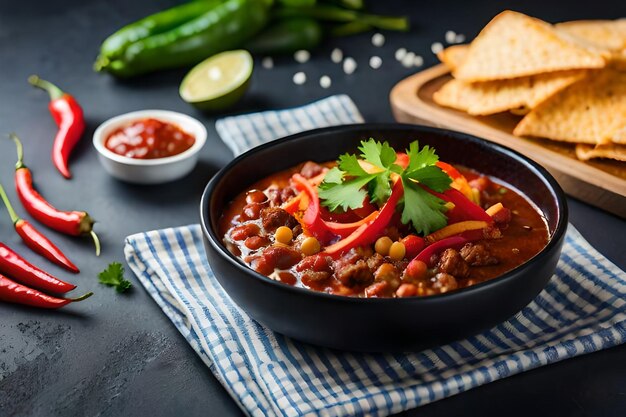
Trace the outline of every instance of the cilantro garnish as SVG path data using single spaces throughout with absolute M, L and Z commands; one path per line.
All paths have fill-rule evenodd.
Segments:
M 426 191 L 423 186 L 438 192 L 442 192 L 449 188 L 452 179 L 435 164 L 439 160 L 434 149 L 425 145 L 420 151 L 418 141 L 411 143 L 407 152 L 409 163 L 405 169 L 395 163 L 397 156 L 395 150 L 386 142 L 379 142 L 373 139 L 361 142 L 359 149 L 361 159 L 377 171 L 369 174 L 361 165 L 357 156 L 352 154 L 344 154 L 339 157 L 338 166 L 329 170 L 319 188 L 321 203 L 332 211 L 362 208 L 364 200 L 368 195 L 372 202 L 382 206 L 391 194 L 391 185 L 392 173 L 400 176 L 404 190 L 404 196 L 400 203 L 402 210 L 401 222 L 412 225 L 418 233 L 426 234 L 446 226 L 447 220 L 444 214 L 446 210 L 444 201 Z
M 99 282 L 106 285 L 115 287 L 116 291 L 121 293 L 127 291 L 132 286 L 131 282 L 124 278 L 124 268 L 121 263 L 117 262 L 113 262 L 103 271 L 98 274 Z

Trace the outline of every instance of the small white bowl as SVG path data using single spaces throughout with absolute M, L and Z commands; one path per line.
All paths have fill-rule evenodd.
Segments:
M 114 177 L 127 182 L 142 184 L 157 184 L 172 181 L 183 177 L 193 170 L 198 160 L 198 153 L 205 143 L 207 136 L 207 131 L 203 124 L 194 118 L 181 113 L 163 110 L 142 110 L 123 114 L 112 118 L 101 124 L 93 134 L 93 145 L 98 152 L 99 159 L 105 170 Z M 173 123 L 189 134 L 195 136 L 195 142 L 190 148 L 179 154 L 168 157 L 153 159 L 137 159 L 119 155 L 107 149 L 104 145 L 105 140 L 115 130 L 134 121 L 148 118 L 152 118 Z

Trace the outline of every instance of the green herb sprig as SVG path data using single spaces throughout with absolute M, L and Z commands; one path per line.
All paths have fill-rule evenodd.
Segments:
M 398 174 L 402 180 L 404 195 L 399 203 L 402 207 L 401 221 L 405 224 L 412 224 L 417 232 L 426 234 L 444 227 L 447 223 L 445 202 L 422 188 L 424 186 L 436 192 L 442 192 L 450 188 L 451 178 L 436 165 L 438 158 L 434 149 L 425 145 L 421 150 L 417 141 L 412 142 L 406 151 L 409 161 L 406 169 L 395 163 L 397 156 L 396 152 L 386 141 L 381 143 L 373 139 L 361 142 L 359 149 L 361 158 L 377 168 L 378 172 L 367 173 L 359 163 L 359 158 L 353 154 L 340 155 L 337 166 L 329 170 L 319 188 L 319 195 L 322 204 L 332 211 L 362 208 L 366 196 L 372 202 L 382 206 L 391 194 L 391 179 L 392 173 Z
M 115 287 L 116 291 L 120 293 L 125 292 L 130 289 L 132 285 L 130 281 L 126 280 L 124 277 L 124 268 L 122 264 L 118 262 L 112 262 L 107 268 L 98 275 L 99 282 L 105 285 Z

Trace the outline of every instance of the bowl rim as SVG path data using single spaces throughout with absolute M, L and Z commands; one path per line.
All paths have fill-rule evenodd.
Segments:
M 462 298 L 473 293 L 485 291 L 494 286 L 501 285 L 513 278 L 525 267 L 535 262 L 543 262 L 559 244 L 567 230 L 568 222 L 568 209 L 565 193 L 551 174 L 544 168 L 520 153 L 508 147 L 482 139 L 476 136 L 452 130 L 422 125 L 399 123 L 361 123 L 318 128 L 294 134 L 268 142 L 250 149 L 236 157 L 212 177 L 203 192 L 200 203 L 200 222 L 203 234 L 214 249 L 226 260 L 236 268 L 260 280 L 263 284 L 273 286 L 277 289 L 303 296 L 319 297 L 329 301 L 374 304 L 399 303 L 435 303 L 442 299 L 453 301 L 458 298 Z M 483 282 L 446 293 L 420 297 L 396 298 L 392 297 L 374 298 L 366 298 L 331 294 L 293 286 L 274 280 L 252 269 L 228 251 L 212 228 L 208 226 L 210 222 L 208 210 L 212 192 L 223 177 L 238 163 L 249 156 L 294 139 L 325 133 L 366 130 L 419 130 L 430 133 L 451 135 L 457 138 L 488 146 L 505 155 L 521 162 L 545 181 L 552 190 L 556 200 L 558 221 L 545 247 L 530 259 L 511 270 L 495 278 Z
M 145 109 L 121 114 L 108 119 L 100 124 L 94 132 L 92 141 L 95 148 L 103 157 L 121 164 L 132 166 L 161 166 L 176 163 L 189 158 L 198 153 L 202 148 L 206 142 L 208 133 L 206 127 L 197 119 L 186 114 L 170 110 L 152 109 Z M 153 118 L 173 123 L 179 126 L 183 130 L 195 136 L 195 143 L 188 149 L 178 154 L 166 157 L 151 159 L 140 159 L 128 157 L 114 153 L 104 146 L 105 137 L 104 132 L 114 126 L 121 126 L 135 120 L 145 118 Z

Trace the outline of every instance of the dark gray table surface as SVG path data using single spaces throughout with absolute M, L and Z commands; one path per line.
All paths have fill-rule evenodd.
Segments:
M 0 136 L 15 130 L 24 140 L 27 164 L 34 169 L 36 182 L 43 194 L 63 209 L 86 208 L 98 221 L 96 228 L 103 242 L 103 256 L 96 258 L 88 239 L 70 239 L 52 232 L 48 233 L 74 259 L 83 272 L 72 277 L 28 251 L 15 235 L 4 211 L 0 209 L 0 239 L 25 255 L 29 260 L 96 293 L 88 302 L 51 312 L 0 303 L 0 416 L 99 416 L 242 415 L 240 410 L 133 276 L 134 290 L 125 296 L 97 284 L 97 273 L 113 260 L 122 261 L 124 236 L 142 231 L 197 222 L 199 194 L 211 176 L 232 157 L 216 135 L 213 118 L 198 113 L 179 98 L 176 90 L 184 71 L 173 71 L 124 83 L 92 72 L 91 65 L 103 37 L 126 23 L 174 4 L 175 0 L 96 1 L 70 0 L 47 2 L 1 0 L 0 7 Z M 372 47 L 369 35 L 333 41 L 314 53 L 308 65 L 297 64 L 290 58 L 279 59 L 272 71 L 256 68 L 251 89 L 237 112 L 280 108 L 302 104 L 335 93 L 349 93 L 368 121 L 393 121 L 387 99 L 391 86 L 413 72 L 393 60 L 394 50 L 403 46 L 424 56 L 426 67 L 437 62 L 429 48 L 433 41 L 442 41 L 448 28 L 472 37 L 496 13 L 508 7 L 553 21 L 587 18 L 618 18 L 626 15 L 623 1 L 566 2 L 494 2 L 485 0 L 470 2 L 426 2 L 390 1 L 373 6 L 379 12 L 410 14 L 415 29 L 409 34 L 388 34 L 384 48 Z M 406 413 L 425 416 L 490 415 L 623 416 L 626 409 L 626 349 L 625 345 L 517 375 Z M 119 113 L 146 108 L 170 109 L 190 114 L 205 122 L 210 135 L 197 168 L 186 179 L 162 186 L 134 186 L 115 181 L 103 171 L 91 146 L 91 135 L 98 124 Z M 47 111 L 47 95 L 25 83 L 28 75 L 35 72 L 59 84 L 77 97 L 85 109 L 88 127 L 71 165 L 75 178 L 68 182 L 55 172 L 48 156 L 55 127 Z M 578 201 L 569 198 L 571 221 L 594 246 L 624 270 L 626 266 L 626 231 L 624 221 Z M 15 151 L 11 142 L 0 137 L 0 177 L 19 211 L 23 213 L 11 185 Z M 355 74 L 346 76 L 328 58 L 330 50 L 337 45 L 360 64 Z M 294 86 L 290 78 L 299 69 L 305 71 L 310 79 L 304 86 Z M 376 71 L 369 68 L 366 61 L 373 54 L 383 57 L 383 67 Z M 323 73 L 331 76 L 334 84 L 326 91 L 317 82 Z

